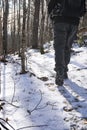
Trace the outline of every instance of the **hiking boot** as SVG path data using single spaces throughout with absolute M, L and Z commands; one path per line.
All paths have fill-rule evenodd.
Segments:
M 67 72 L 64 72 L 64 79 L 68 79 L 68 75 Z
M 56 76 L 56 80 L 55 81 L 56 85 L 61 86 L 63 85 L 63 74 L 58 72 L 57 72 Z

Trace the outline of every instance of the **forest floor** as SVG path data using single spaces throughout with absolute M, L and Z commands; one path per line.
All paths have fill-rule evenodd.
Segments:
M 26 66 L 26 70 L 29 71 L 25 74 L 20 74 L 21 70 L 21 61 L 18 55 L 8 55 L 7 60 L 9 61 L 5 64 L 1 62 L 0 63 L 0 97 L 0 125 L 1 130 L 22 130 L 22 129 L 27 130 L 87 130 L 87 49 L 86 47 L 82 47 L 74 46 L 73 49 L 74 51 L 71 56 L 71 62 L 70 60 L 68 75 L 69 79 L 64 81 L 64 85 L 59 87 L 55 84 L 55 73 L 54 68 L 55 64 L 54 57 L 54 53 L 53 46 L 49 44 L 45 44 L 45 49 L 46 53 L 42 55 L 40 53 L 38 50 L 29 49 L 26 53 L 26 59 L 27 57 Z M 4 129 L 3 128 L 4 125 Z

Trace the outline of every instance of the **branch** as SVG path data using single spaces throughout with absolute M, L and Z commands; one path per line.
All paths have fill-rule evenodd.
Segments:
M 4 120 L 5 119 L 0 118 L 1 121 L 3 121 L 8 125 L 14 130 L 15 130 L 9 123 Z M 0 122 L 0 124 L 4 126 L 5 128 L 5 126 Z M 7 128 L 6 126 L 7 130 L 10 130 Z
M 29 126 L 23 127 L 16 129 L 16 130 L 20 130 L 29 128 L 34 127 L 44 127 L 49 125 L 37 125 L 35 126 Z M 0 120 L 4 121 L 4 122 L 10 126 L 13 130 L 15 130 L 11 125 L 3 119 L 1 117 Z M 9 129 L 0 122 L 1 126 L 7 130 L 11 130 Z
M 44 127 L 49 125 L 37 125 L 35 126 L 30 126 L 22 127 L 15 130 L 18 130 L 25 129 L 33 127 Z
M 0 122 L 1 125 L 4 129 L 9 130 L 9 129 Z
M 35 110 L 40 109 L 39 107 L 38 109 L 38 107 L 42 100 L 42 94 L 41 90 L 39 90 L 41 95 L 41 97 L 38 103 L 33 109 L 33 110 L 29 111 L 31 110 L 27 110 L 27 111 L 30 115 L 32 111 L 33 112 Z
M 13 104 L 8 102 L 9 101 L 3 100 L 0 99 L 0 101 L 3 101 L 10 105 L 14 106 L 14 107 L 18 108 L 20 107 Z

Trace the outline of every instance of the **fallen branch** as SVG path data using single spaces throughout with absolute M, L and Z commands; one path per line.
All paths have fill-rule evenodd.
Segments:
M 84 70 L 82 69 L 87 69 L 87 67 L 82 67 L 84 68 L 78 68 L 77 71 Z
M 15 105 L 11 103 L 10 103 L 7 101 L 3 99 L 1 100 L 0 101 L 3 101 L 10 105 L 14 107 L 18 108 L 20 107 Z
M 9 129 L 0 122 L 1 125 L 4 129 L 9 130 Z
M 47 107 L 48 106 L 47 102 L 45 105 L 37 108 L 38 109 L 43 109 Z
M 9 126 L 14 130 L 20 130 L 29 128 L 34 127 L 44 127 L 49 125 L 41 125 L 31 126 L 27 126 L 16 129 L 12 127 L 14 126 L 11 125 L 3 119 L 1 117 L 0 120 L 1 120 L 0 122 L 1 126 L 5 129 L 7 130 L 11 130 L 10 129 L 3 125 L 3 123 L 1 121 L 5 121 L 3 122 L 5 123 Z
M 35 126 L 30 126 L 22 127 L 15 130 L 20 130 L 29 128 L 34 127 L 44 127 L 49 125 L 37 125 Z
M 3 121 L 14 130 L 15 130 L 12 125 L 11 125 L 6 121 L 4 119 L 0 118 L 0 120 L 1 120 L 0 123 L 1 124 L 3 125 L 4 128 L 5 126 L 1 123 L 2 120 Z M 7 128 L 6 130 L 10 130 L 6 127 Z
M 34 110 L 29 111 L 31 110 L 28 110 L 26 111 L 30 114 L 34 111 L 41 108 L 38 108 L 38 107 L 40 104 L 42 100 L 42 93 L 40 89 L 40 91 L 41 97 L 38 103 L 33 109 Z

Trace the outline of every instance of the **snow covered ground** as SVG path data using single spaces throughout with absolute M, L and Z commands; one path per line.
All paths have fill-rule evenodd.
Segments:
M 69 71 L 68 73 L 69 79 L 65 81 L 63 86 L 59 87 L 56 86 L 54 80 L 55 82 L 55 77 L 54 64 L 55 66 L 54 57 L 54 52 L 53 47 L 48 44 L 49 48 L 46 48 L 48 52 L 43 55 L 42 55 L 37 51 L 39 50 L 34 50 L 30 49 L 26 54 L 27 60 L 27 65 L 26 69 L 28 70 L 28 73 L 21 75 L 19 74 L 21 70 L 20 62 L 20 58 L 16 55 L 17 56 L 10 56 L 8 57 L 8 61 L 6 64 L 0 63 L 0 82 L 1 82 L 0 86 L 1 90 L 0 97 L 0 128 L 2 128 L 2 124 L 7 127 L 1 130 L 8 128 L 7 130 L 23 130 L 21 129 L 28 130 L 87 130 L 87 48 L 83 47 L 79 48 L 80 47 L 73 47 L 74 51 L 71 57 L 71 61 L 68 67 L 69 67 Z

